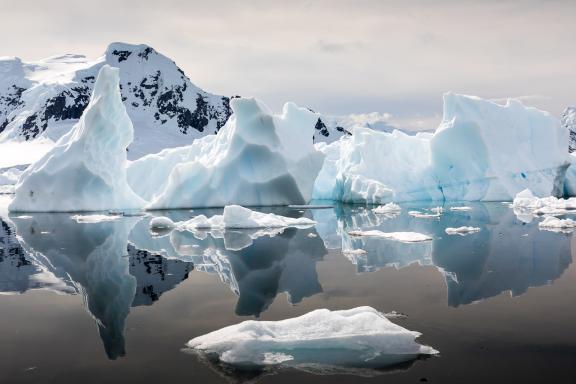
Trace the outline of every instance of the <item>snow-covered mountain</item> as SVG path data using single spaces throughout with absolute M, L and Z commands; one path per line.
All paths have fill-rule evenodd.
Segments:
M 75 124 L 88 104 L 97 73 L 104 64 L 119 68 L 122 98 L 135 129 L 135 139 L 129 148 L 129 158 L 134 159 L 144 154 L 157 152 L 161 149 L 189 144 L 196 138 L 217 132 L 227 121 L 231 113 L 228 97 L 209 93 L 194 85 L 182 70 L 170 59 L 146 45 L 136 45 L 121 43 L 111 43 L 102 57 L 92 60 L 80 55 L 70 55 L 56 56 L 34 62 L 24 62 L 18 58 L 0 58 L 0 142 L 34 140 L 41 138 L 58 139 Z
M 562 123 L 564 127 L 569 130 L 570 134 L 569 143 L 569 152 L 571 153 L 576 151 L 576 107 L 568 107 L 563 111 L 561 118 Z

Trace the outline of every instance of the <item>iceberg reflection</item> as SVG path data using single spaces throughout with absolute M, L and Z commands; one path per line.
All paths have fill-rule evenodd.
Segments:
M 31 289 L 45 289 L 66 294 L 83 294 L 86 308 L 95 320 L 108 357 L 114 359 L 125 355 L 125 343 L 124 334 L 125 322 L 131 306 L 150 305 L 164 292 L 173 288 L 188 276 L 193 267 L 191 263 L 169 260 L 128 245 L 128 235 L 140 217 L 124 217 L 116 220 L 91 223 L 79 223 L 67 214 L 37 214 L 29 216 L 14 216 L 10 218 L 14 225 L 10 225 L 8 219 L 1 220 L 2 231 L 0 235 L 0 290 L 5 294 L 22 293 Z
M 198 271 L 217 275 L 222 283 L 226 284 L 238 297 L 235 313 L 242 316 L 258 316 L 267 309 L 279 293 L 286 293 L 291 304 L 296 304 L 304 298 L 322 292 L 316 271 L 316 263 L 327 253 L 323 242 L 316 234 L 314 228 L 303 229 L 287 228 L 280 230 L 276 229 L 208 231 L 185 232 L 175 230 L 161 236 L 155 236 L 148 231 L 149 218 L 138 223 L 130 237 L 130 241 L 137 248 L 160 254 L 166 257 L 191 262 Z
M 341 248 L 343 252 L 357 267 L 358 272 L 368 272 L 391 266 L 399 268 L 415 263 L 422 265 L 435 265 L 445 276 L 448 289 L 448 304 L 453 307 L 489 298 L 508 290 L 514 296 L 524 293 L 528 288 L 545 285 L 559 278 L 572 262 L 570 236 L 539 230 L 537 221 L 527 223 L 518 219 L 508 206 L 500 203 L 468 203 L 472 210 L 449 210 L 451 204 L 447 204 L 440 218 L 415 218 L 406 213 L 411 209 L 430 208 L 430 204 L 411 204 L 404 206 L 401 214 L 394 218 L 378 215 L 363 207 L 338 206 L 333 210 L 314 210 L 314 219 L 320 223 L 316 228 L 328 248 L 336 249 Z M 386 232 L 399 231 L 415 231 L 430 235 L 434 238 L 433 242 L 409 244 L 374 238 L 354 237 L 349 235 L 348 231 L 367 228 L 378 229 Z M 445 233 L 445 228 L 463 226 L 480 227 L 480 232 L 464 236 L 450 236 Z

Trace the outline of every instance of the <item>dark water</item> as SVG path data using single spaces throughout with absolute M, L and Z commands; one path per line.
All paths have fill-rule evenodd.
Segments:
M 129 217 L 107 222 L 79 224 L 67 214 L 41 214 L 0 218 L 0 356 L 0 383 L 83 383 L 236 382 L 249 379 L 263 383 L 441 382 L 445 383 L 508 382 L 537 383 L 572 383 L 576 381 L 576 270 L 572 263 L 572 235 L 538 230 L 537 220 L 525 224 L 503 203 L 471 204 L 472 212 L 445 212 L 440 219 L 412 218 L 406 213 L 418 205 L 404 206 L 401 216 L 389 219 L 361 208 L 339 207 L 303 211 L 296 209 L 262 209 L 296 217 L 302 214 L 319 222 L 314 229 L 287 229 L 281 235 L 257 237 L 255 233 L 239 231 L 217 235 L 174 232 L 163 237 L 152 237 L 148 230 L 149 217 Z M 393 320 L 406 328 L 422 332 L 419 342 L 437 348 L 441 355 L 368 377 L 346 374 L 320 376 L 288 368 L 253 377 L 217 368 L 182 350 L 189 339 L 247 319 L 279 320 L 300 315 L 318 308 L 343 309 L 368 305 L 384 312 L 397 311 L 406 314 L 407 318 Z M 351 238 L 346 232 L 355 229 L 380 229 L 384 231 L 414 231 L 433 235 L 432 242 L 409 244 L 374 238 Z M 481 232 L 464 236 L 447 236 L 443 229 L 464 225 L 481 227 Z M 179 221 L 198 213 L 215 214 L 219 211 L 178 211 L 165 213 Z M 365 249 L 365 255 L 342 253 L 342 249 Z

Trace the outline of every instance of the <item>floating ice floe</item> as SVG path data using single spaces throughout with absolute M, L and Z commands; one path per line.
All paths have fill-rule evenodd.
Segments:
M 565 199 L 558 198 L 551 196 L 541 198 L 537 197 L 528 189 L 527 189 L 520 192 L 515 196 L 511 206 L 516 214 L 519 218 L 530 219 L 530 216 L 546 215 L 547 216 L 556 216 L 570 214 L 576 214 L 576 197 Z
M 443 212 L 443 208 L 441 207 L 430 208 L 429 211 L 430 213 L 426 212 L 416 211 L 409 211 L 408 214 L 413 217 L 420 218 L 437 218 L 441 216 Z
M 472 207 L 466 206 L 458 206 L 454 207 L 450 207 L 450 210 L 453 211 L 471 211 L 472 209 Z
M 235 367 L 249 368 L 268 367 L 289 367 L 319 373 L 336 373 L 355 368 L 374 369 L 382 369 L 409 362 L 426 355 L 433 355 L 439 353 L 434 348 L 422 345 L 415 341 L 420 333 L 408 330 L 388 320 L 385 315 L 370 307 L 359 307 L 349 310 L 331 311 L 327 309 L 315 310 L 299 317 L 278 321 L 259 321 L 249 320 L 194 338 L 187 343 L 187 347 L 206 356 L 216 358 L 218 362 Z
M 530 188 L 538 195 L 546 196 L 562 194 L 564 175 L 568 166 L 568 133 L 556 118 L 545 112 L 526 106 L 515 100 L 509 100 L 505 106 L 475 97 L 446 93 L 444 97 L 443 121 L 434 134 L 421 134 L 413 136 L 397 131 L 391 133 L 379 132 L 364 128 L 355 129 L 352 136 L 343 138 L 331 144 L 318 144 L 317 148 L 326 154 L 326 160 L 315 183 L 314 198 L 340 200 L 346 202 L 380 204 L 388 202 L 433 200 L 486 201 L 511 200 L 515 194 L 526 188 Z
M 74 220 L 79 223 L 96 223 L 116 220 L 122 217 L 119 215 L 108 215 L 94 214 L 92 215 L 75 215 L 71 216 L 71 219 Z
M 401 211 L 401 207 L 398 205 L 392 202 L 379 206 L 371 210 L 375 213 L 378 214 L 393 214 L 398 213 Z
M 377 230 L 372 230 L 364 231 L 358 230 L 354 230 L 347 233 L 352 236 L 375 237 L 379 237 L 391 240 L 394 240 L 402 242 L 417 242 L 428 241 L 432 240 L 432 237 L 421 233 L 413 232 L 384 232 Z
M 573 232 L 576 228 L 576 221 L 571 219 L 561 219 L 551 216 L 546 216 L 543 221 L 538 224 L 540 229 L 558 232 Z
M 60 212 L 81 211 L 98 211 L 112 209 L 136 209 L 144 206 L 146 202 L 133 192 L 126 180 L 126 148 L 133 140 L 133 126 L 127 114 L 120 94 L 118 69 L 104 65 L 99 72 L 90 101 L 78 123 L 65 135 L 44 156 L 27 168 L 20 178 L 15 190 L 15 196 L 9 207 L 10 211 Z
M 230 101 L 234 115 L 216 135 L 210 135 L 194 141 L 191 145 L 173 149 L 167 149 L 157 154 L 149 155 L 131 163 L 128 170 L 128 178 L 131 186 L 144 199 L 150 201 L 148 208 L 155 209 L 174 208 L 221 207 L 231 204 L 254 206 L 306 204 L 311 198 L 314 181 L 322 165 L 324 155 L 315 149 L 312 141 L 317 115 L 292 103 L 285 104 L 282 115 L 276 116 L 262 103 L 254 99 L 235 98 Z
M 481 229 L 478 227 L 467 226 L 464 226 L 455 228 L 450 227 L 446 228 L 445 231 L 448 235 L 465 235 L 471 233 L 479 232 Z
M 209 218 L 204 215 L 198 215 L 189 220 L 181 222 L 174 222 L 166 217 L 157 217 L 152 219 L 150 223 L 151 229 L 167 229 L 174 228 L 181 231 L 216 230 L 241 229 L 279 228 L 294 227 L 306 228 L 314 225 L 316 222 L 307 218 L 291 218 L 270 213 L 268 214 L 254 211 L 247 208 L 236 205 L 229 205 L 224 208 L 223 215 L 215 215 Z

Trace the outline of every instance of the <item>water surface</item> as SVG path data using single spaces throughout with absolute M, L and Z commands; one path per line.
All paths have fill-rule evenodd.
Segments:
M 320 209 L 263 208 L 259 210 L 296 217 L 303 215 L 319 222 L 313 229 L 287 229 L 279 235 L 258 237 L 257 231 L 229 231 L 221 234 L 172 232 L 160 237 L 151 236 L 147 226 L 151 216 L 126 217 L 99 223 L 78 223 L 68 214 L 3 215 L 0 224 L 0 373 L 1 382 L 88 382 L 237 382 L 249 379 L 264 383 L 312 382 L 316 383 L 413 382 L 573 382 L 576 348 L 575 269 L 572 263 L 572 235 L 538 230 L 538 220 L 519 220 L 508 206 L 500 203 L 470 204 L 472 211 L 450 211 L 448 203 L 441 218 L 415 218 L 408 215 L 409 210 L 431 208 L 431 204 L 404 204 L 402 213 L 394 217 L 373 214 L 368 208 L 337 205 Z M 184 344 L 192 338 L 247 319 L 278 320 L 297 316 L 318 308 L 345 309 L 367 304 L 384 312 L 399 311 L 408 317 L 393 320 L 408 329 L 423 332 L 419 341 L 441 351 L 439 356 L 361 377 L 354 373 L 321 376 L 289 369 L 248 376 L 224 370 L 183 351 Z M 379 229 L 383 231 L 414 231 L 432 235 L 433 241 L 409 244 L 382 239 L 350 237 L 348 231 L 358 229 Z M 220 210 L 182 210 L 158 213 L 180 221 L 197 214 L 218 214 Z M 445 227 L 480 226 L 481 232 L 465 236 L 445 234 Z M 350 252 L 361 249 L 367 253 Z

